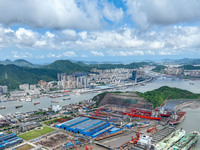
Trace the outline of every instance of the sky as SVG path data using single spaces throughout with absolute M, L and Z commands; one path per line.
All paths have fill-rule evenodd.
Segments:
M 199 58 L 200 54 L 200 0 L 110 0 L 0 0 L 0 60 L 11 59 L 9 60 L 24 59 L 37 64 L 48 63 L 56 60 L 63 59 L 86 61 L 95 61 L 128 62 L 150 60 L 159 60 L 169 58 L 173 59 L 190 58 Z

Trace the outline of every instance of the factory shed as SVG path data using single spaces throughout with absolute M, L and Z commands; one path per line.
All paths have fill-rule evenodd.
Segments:
M 68 131 L 76 133 L 81 134 L 88 136 L 90 136 L 101 130 L 102 130 L 108 127 L 109 125 L 110 127 L 110 123 L 108 122 L 103 121 L 99 119 L 90 119 L 86 117 L 78 117 L 80 118 L 76 118 L 65 122 L 60 124 L 56 125 L 57 128 L 61 128 L 65 130 L 69 130 Z
M 4 150 L 5 149 L 21 143 L 23 142 L 23 140 L 15 135 L 16 134 L 10 133 L 12 134 L 4 134 L 0 136 L 0 150 Z

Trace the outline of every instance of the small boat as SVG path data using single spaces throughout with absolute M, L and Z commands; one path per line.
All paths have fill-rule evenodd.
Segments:
M 19 101 L 21 102 L 27 100 L 24 98 L 20 98 Z
M 40 101 L 39 101 L 35 103 L 33 104 L 35 105 L 40 104 Z
M 51 101 L 51 103 L 60 103 L 57 101 Z
M 71 100 L 71 98 L 65 98 L 62 100 Z
M 50 98 L 58 98 L 60 96 L 55 95 L 54 96 L 50 96 Z
M 22 105 L 19 105 L 15 106 L 15 108 L 19 108 L 24 106 Z
M 5 106 L 1 106 L 0 109 L 5 109 L 6 107 Z
M 27 102 L 32 102 L 32 98 L 30 97 L 28 97 L 24 100 Z

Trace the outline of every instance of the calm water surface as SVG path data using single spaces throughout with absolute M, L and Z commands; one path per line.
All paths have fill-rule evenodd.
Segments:
M 66 105 L 72 103 L 76 103 L 83 100 L 87 100 L 90 99 L 96 95 L 98 93 L 89 93 L 85 94 L 77 95 L 71 94 L 71 96 L 70 94 L 71 100 L 62 101 L 63 98 L 59 98 L 53 99 L 45 97 L 33 100 L 33 102 L 21 102 L 17 101 L 0 103 L 1 106 L 6 106 L 6 110 L 0 110 L 0 114 L 5 115 L 11 113 L 20 112 L 24 112 L 33 110 L 37 110 L 39 108 L 47 107 L 51 105 Z M 154 81 L 145 85 L 146 86 L 138 86 L 132 87 L 122 90 L 123 91 L 136 91 L 143 92 L 155 89 L 166 85 L 166 86 L 175 87 L 183 89 L 188 90 L 195 93 L 200 93 L 200 82 L 199 80 L 195 81 L 182 80 L 178 79 L 174 80 L 168 79 L 158 79 Z M 185 119 L 177 128 L 181 128 L 182 127 L 188 132 L 194 131 L 195 130 L 199 132 L 200 132 L 200 108 L 196 108 L 198 109 L 186 109 L 187 115 Z M 15 110 L 15 106 L 20 104 L 24 105 L 22 106 L 24 107 Z M 199 142 L 197 143 L 196 150 L 200 150 L 200 139 L 199 137 Z M 59 104 L 51 103 L 51 100 L 59 101 Z M 34 105 L 33 103 L 39 101 L 40 101 L 40 104 L 35 106 Z M 194 83 L 193 85 L 190 83 Z

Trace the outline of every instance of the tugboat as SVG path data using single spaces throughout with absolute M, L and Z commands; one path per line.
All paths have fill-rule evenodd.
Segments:
M 190 150 L 194 147 L 198 140 L 199 134 L 199 132 L 195 131 L 192 132 L 187 134 L 180 139 L 175 145 L 170 148 L 170 150 Z
M 57 101 L 51 101 L 51 103 L 60 103 Z
M 33 104 L 35 105 L 40 104 L 40 101 L 39 101 L 35 103 Z
M 5 106 L 1 106 L 0 109 L 5 109 L 6 107 Z
M 22 105 L 19 105 L 15 106 L 16 109 L 24 106 Z
M 62 100 L 71 100 L 71 98 L 65 98 Z

